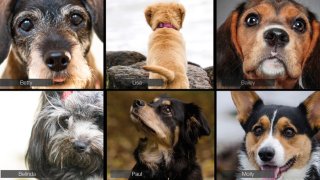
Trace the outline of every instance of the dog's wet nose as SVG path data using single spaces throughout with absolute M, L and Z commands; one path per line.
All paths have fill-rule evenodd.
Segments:
M 140 107 L 145 106 L 145 105 L 144 101 L 140 100 L 134 100 L 133 105 L 133 107 L 137 108 Z
M 54 71 L 58 72 L 63 70 L 66 69 L 70 61 L 71 57 L 70 53 L 65 51 L 51 51 L 45 54 L 45 62 L 48 68 Z
M 76 151 L 80 153 L 83 152 L 87 149 L 87 143 L 83 141 L 78 140 L 73 143 L 73 147 Z
M 288 33 L 281 29 L 277 28 L 273 28 L 268 30 L 264 33 L 264 39 L 268 45 L 274 47 L 272 46 L 284 47 L 289 41 L 289 37 Z
M 269 147 L 265 147 L 261 149 L 258 154 L 261 160 L 265 162 L 268 162 L 272 160 L 275 154 L 275 150 L 273 148 Z

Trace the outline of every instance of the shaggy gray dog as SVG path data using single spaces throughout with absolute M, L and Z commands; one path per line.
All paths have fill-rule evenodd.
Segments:
M 26 162 L 30 170 L 34 170 L 38 178 L 63 179 L 73 179 L 77 180 L 88 179 L 103 179 L 103 161 L 104 157 L 103 136 L 104 125 L 103 104 L 103 92 L 91 91 L 66 91 L 62 92 L 46 92 L 42 94 L 42 98 L 36 120 L 33 126 L 28 149 L 26 156 Z

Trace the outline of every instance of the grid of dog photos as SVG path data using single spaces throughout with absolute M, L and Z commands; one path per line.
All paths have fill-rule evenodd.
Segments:
M 266 180 L 320 180 L 320 98 L 320 36 L 320 0 L 123 0 L 0 0 L 0 179 L 29 180 L 203 180 L 261 179 Z

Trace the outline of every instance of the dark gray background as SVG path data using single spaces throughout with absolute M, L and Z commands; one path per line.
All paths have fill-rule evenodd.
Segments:
M 217 0 L 217 27 L 218 29 L 223 22 L 224 22 L 231 12 L 232 10 L 236 8 L 239 3 L 244 2 L 244 0 Z M 319 20 L 320 18 L 320 0 L 296 0 L 296 2 L 298 2 L 311 10 L 311 12 L 315 13 L 317 16 Z

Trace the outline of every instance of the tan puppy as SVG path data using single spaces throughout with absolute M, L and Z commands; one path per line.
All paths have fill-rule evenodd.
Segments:
M 147 65 L 143 67 L 145 70 L 150 71 L 149 75 L 149 79 L 161 79 L 164 81 L 164 85 L 160 87 L 153 86 L 149 86 L 149 89 L 189 89 L 189 82 L 186 74 L 187 72 L 187 63 L 185 45 L 182 35 L 179 31 L 181 29 L 185 14 L 185 9 L 181 4 L 175 3 L 157 3 L 147 7 L 145 11 L 145 16 L 148 23 L 154 32 L 150 35 L 148 48 Z

